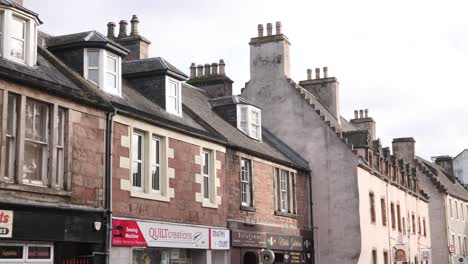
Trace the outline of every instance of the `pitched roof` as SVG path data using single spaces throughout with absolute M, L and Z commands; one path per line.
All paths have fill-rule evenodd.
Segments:
M 236 104 L 246 104 L 255 106 L 255 105 L 244 98 L 240 96 L 236 95 L 227 95 L 229 96 L 224 96 L 215 98 L 211 98 L 209 101 L 211 105 L 213 108 L 221 106 Z M 255 107 L 259 108 L 258 106 Z
M 220 117 L 217 113 L 212 110 L 209 103 L 210 98 L 203 93 L 199 89 L 187 84 L 183 84 L 183 103 L 204 122 L 224 137 L 228 146 L 244 151 L 253 153 L 253 154 L 263 158 L 272 160 L 303 169 L 308 169 L 308 165 L 303 162 L 305 161 L 300 161 L 298 156 L 289 156 L 293 153 L 286 148 L 284 143 L 283 143 L 262 127 L 263 134 L 261 135 L 267 138 L 263 141 L 259 141 L 252 139 Z
M 28 9 L 12 0 L 0 0 L 0 5 L 3 5 L 15 8 L 24 12 L 35 17 L 39 22 L 41 25 L 42 23 L 42 22 L 39 18 L 38 14 Z
M 155 57 L 153 58 L 149 58 L 145 59 L 124 61 L 122 64 L 122 74 L 125 75 L 138 74 L 142 74 L 156 72 L 160 71 L 167 72 L 174 75 L 179 78 L 184 80 L 189 77 L 184 73 L 168 62 L 164 59 L 160 57 Z
M 463 150 L 457 155 L 452 159 L 454 160 L 461 156 L 464 152 L 468 152 L 468 149 L 465 149 Z
M 52 49 L 57 49 L 63 47 L 69 47 L 91 45 L 100 45 L 108 48 L 122 55 L 128 54 L 129 50 L 107 37 L 100 33 L 93 30 L 84 32 L 55 36 L 49 36 L 47 39 L 47 46 Z
M 459 181 L 456 177 L 452 175 L 436 164 L 435 164 L 420 157 L 416 156 L 416 160 L 418 161 L 420 165 L 429 170 L 433 177 L 439 181 L 443 186 L 449 194 L 461 199 L 468 201 L 468 192 Z

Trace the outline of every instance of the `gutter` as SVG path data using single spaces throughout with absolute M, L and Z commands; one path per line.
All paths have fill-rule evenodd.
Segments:
M 113 117 L 117 114 L 117 110 L 115 108 L 114 111 L 106 113 L 106 125 L 105 148 L 105 209 L 106 225 L 105 246 L 106 264 L 110 264 L 110 256 L 112 244 L 112 158 L 113 156 L 112 151 Z

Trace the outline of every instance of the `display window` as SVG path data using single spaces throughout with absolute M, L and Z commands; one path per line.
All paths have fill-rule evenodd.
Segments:
M 28 263 L 52 263 L 53 259 L 53 246 L 46 244 L 36 244 L 14 243 L 0 244 L 0 263 L 13 263 L 17 264 Z
M 186 249 L 158 248 L 133 248 L 132 253 L 132 264 L 192 264 L 191 251 Z

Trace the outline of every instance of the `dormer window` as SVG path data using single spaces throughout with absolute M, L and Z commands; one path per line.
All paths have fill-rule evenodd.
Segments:
M 114 54 L 106 50 L 102 49 L 85 49 L 84 56 L 84 77 L 89 81 L 95 84 L 100 88 L 106 92 L 112 94 L 121 96 L 121 60 L 120 56 Z
M 1 56 L 12 61 L 32 66 L 36 64 L 37 48 L 36 49 L 37 42 L 37 27 L 38 21 L 22 12 L 18 12 L 14 9 L 0 9 L 0 50 Z
M 181 85 L 180 81 L 178 81 L 172 78 L 168 77 L 166 77 L 166 81 L 165 102 L 166 111 L 172 114 L 179 115 L 177 116 L 182 116 L 182 108 L 181 89 Z
M 251 105 L 244 105 L 240 104 L 237 105 L 238 127 L 240 130 L 252 138 L 259 140 L 261 140 L 261 110 Z

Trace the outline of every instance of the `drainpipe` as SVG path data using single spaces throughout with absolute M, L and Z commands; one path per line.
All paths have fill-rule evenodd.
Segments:
M 312 177 L 310 172 L 309 179 L 309 195 L 310 213 L 310 225 L 312 228 L 312 239 L 311 243 L 312 253 L 311 259 L 312 257 L 312 264 L 315 264 L 315 258 L 316 254 L 315 249 L 315 243 L 316 243 L 315 239 L 315 235 L 316 231 L 314 226 L 313 215 L 313 209 L 312 190 Z M 317 235 L 317 239 L 318 241 L 318 237 Z
M 105 149 L 105 204 L 106 226 L 106 237 L 105 241 L 106 249 L 106 259 L 105 263 L 110 264 L 110 258 L 112 242 L 112 155 L 112 138 L 113 118 L 117 111 L 116 109 L 112 112 L 106 113 L 106 126 Z

